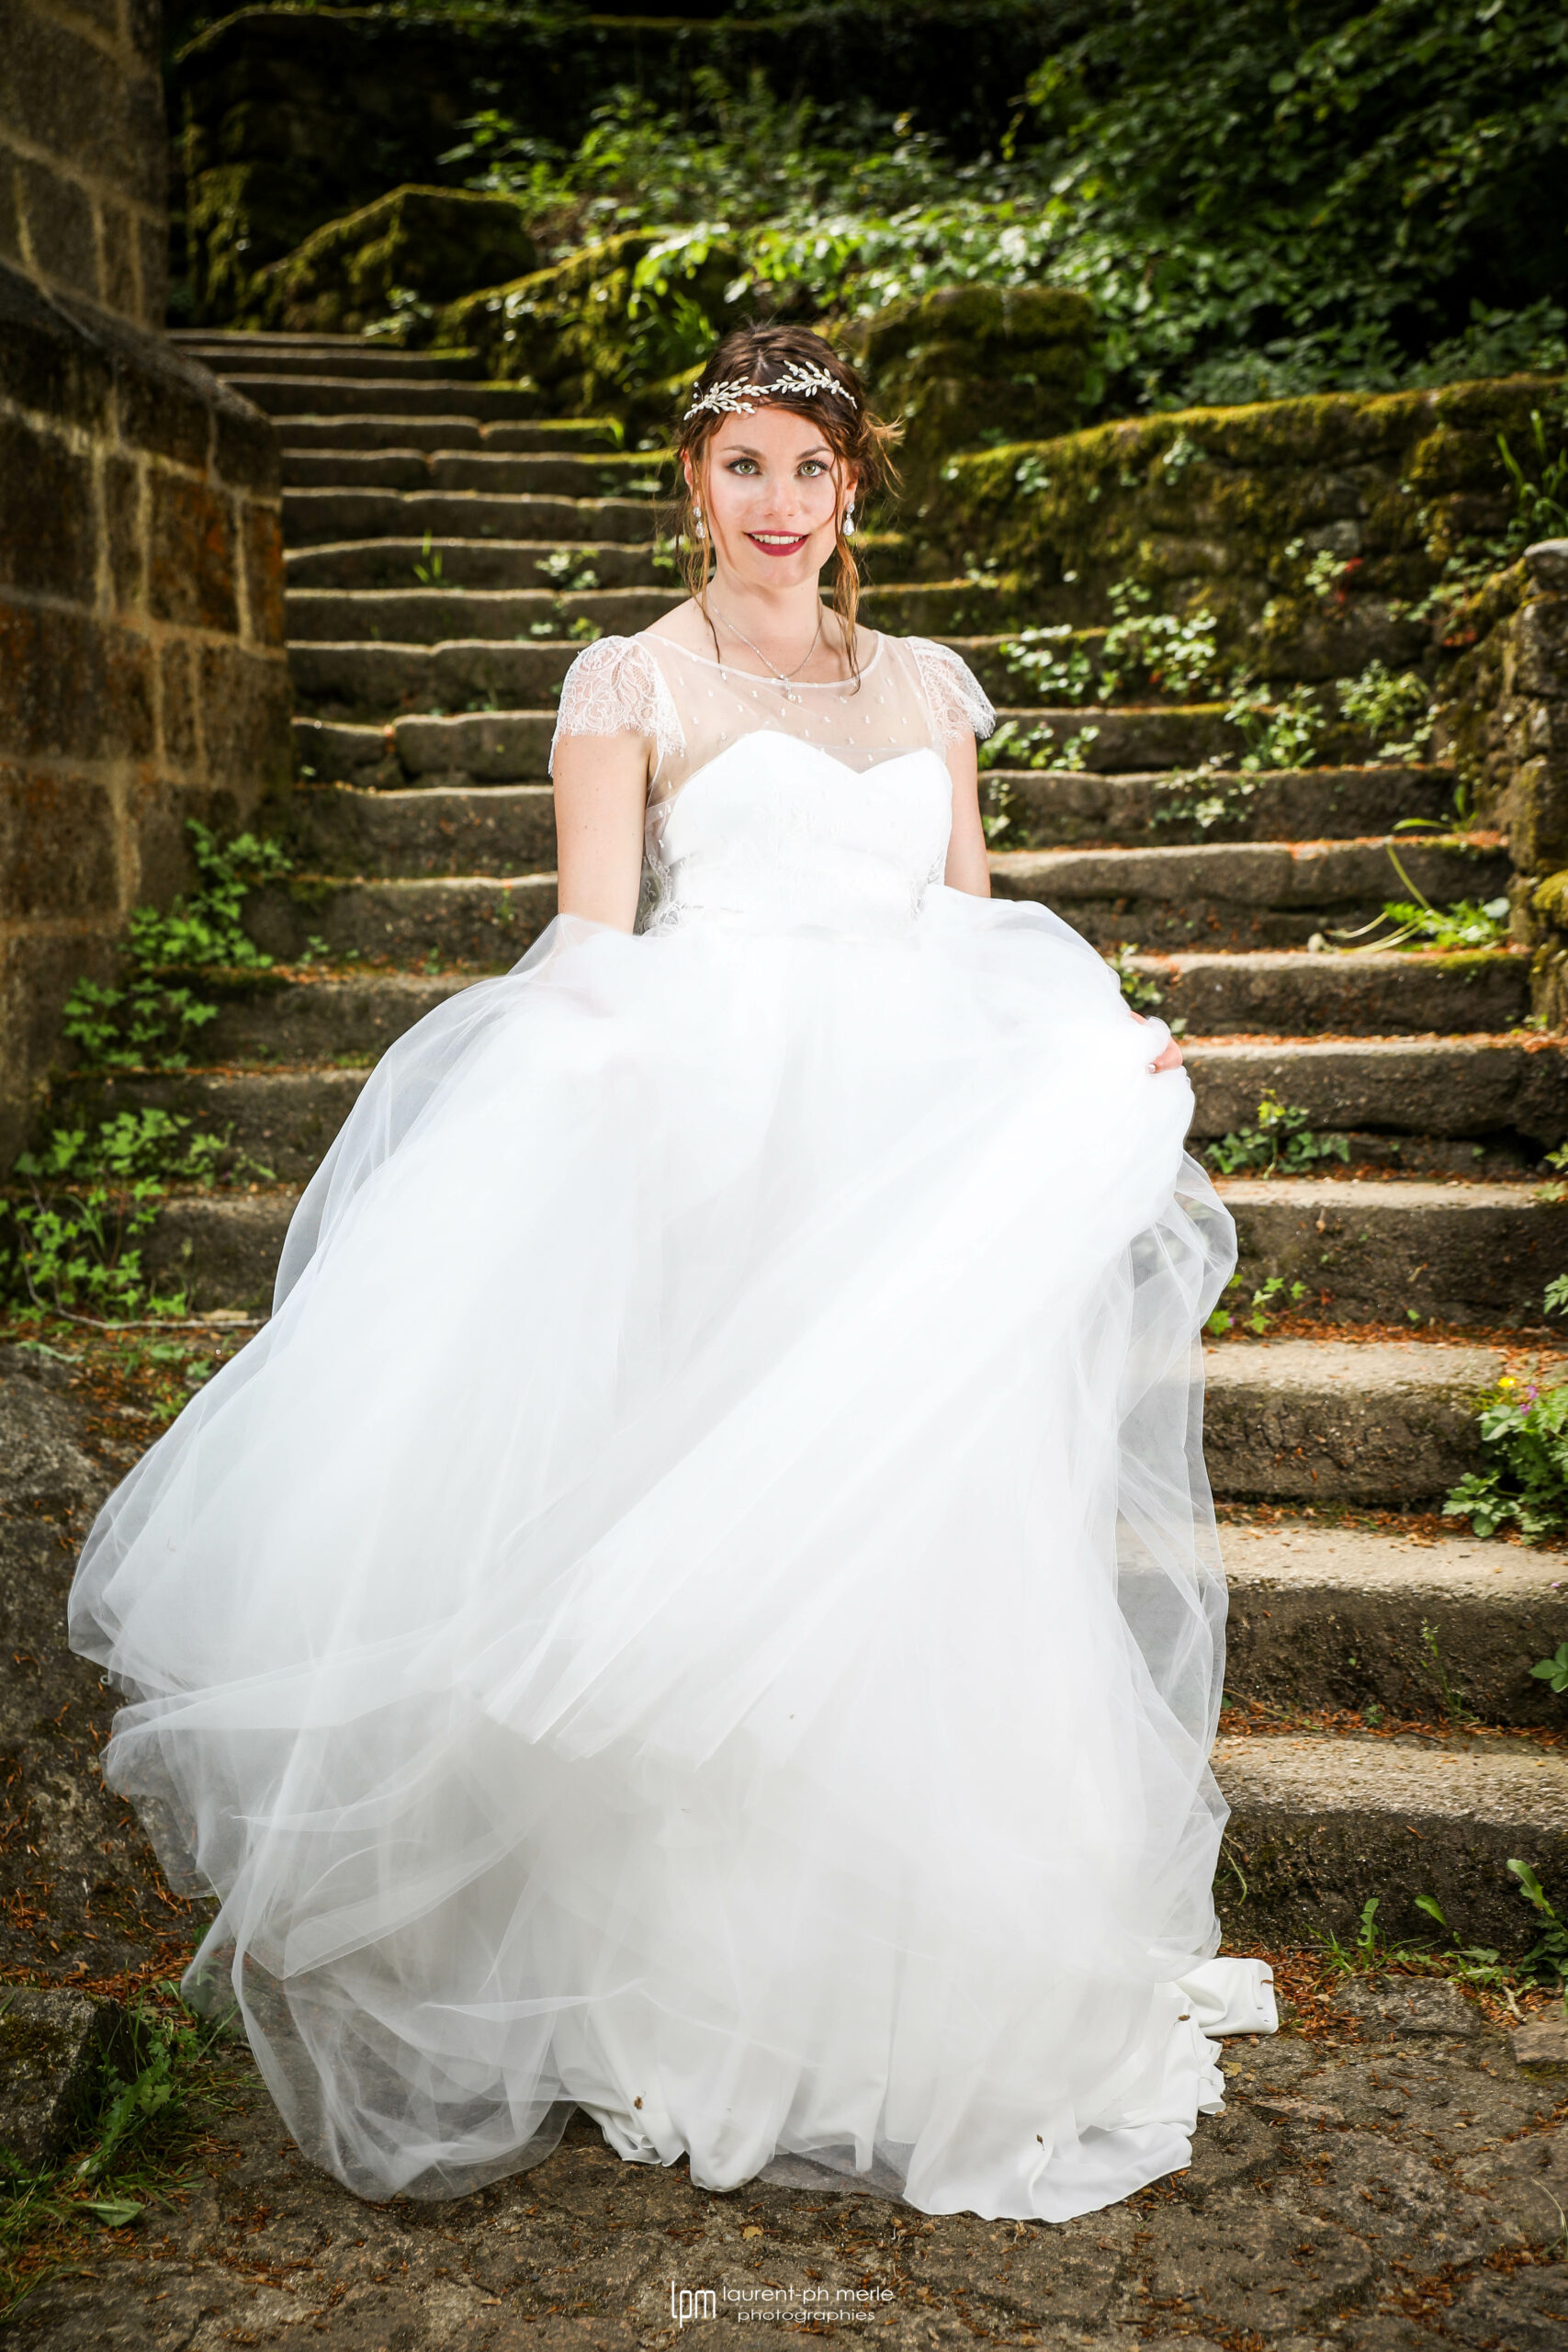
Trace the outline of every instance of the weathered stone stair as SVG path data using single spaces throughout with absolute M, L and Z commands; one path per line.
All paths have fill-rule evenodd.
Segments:
M 1568 1884 L 1568 1763 L 1531 1736 L 1562 1709 L 1528 1668 L 1568 1634 L 1568 1566 L 1560 1558 L 1426 1532 L 1420 1517 L 1478 1457 L 1472 1399 L 1520 1348 L 1543 1345 L 1540 1292 L 1568 1263 L 1568 1211 L 1537 1200 L 1540 1158 L 1568 1135 L 1562 1047 L 1526 1029 L 1528 967 L 1518 954 L 1335 956 L 1308 950 L 1313 934 L 1365 923 L 1400 886 L 1386 844 L 1401 818 L 1445 820 L 1454 778 L 1441 768 L 1342 765 L 1262 776 L 1227 825 L 1184 817 L 1177 772 L 1233 747 L 1221 706 L 1021 710 L 1000 647 L 998 592 L 967 582 L 874 585 L 863 606 L 873 625 L 954 643 L 1022 728 L 1099 729 L 1078 771 L 990 773 L 1010 819 L 992 866 L 998 893 L 1048 901 L 1100 947 L 1134 944 L 1167 1017 L 1184 1022 L 1198 1106 L 1194 1148 L 1250 1120 L 1266 1088 L 1351 1137 L 1352 1166 L 1320 1177 L 1224 1183 L 1241 1232 L 1247 1294 L 1274 1273 L 1306 1283 L 1309 1332 L 1213 1349 L 1207 1429 L 1215 1490 L 1263 1516 L 1233 1531 L 1230 1698 L 1269 1729 L 1223 1738 L 1215 1762 L 1234 1807 L 1222 1901 L 1240 1941 L 1342 1929 L 1371 1893 L 1392 1931 L 1422 1932 L 1412 1897 L 1432 1892 L 1472 1939 L 1518 1946 L 1528 1923 L 1503 1866 L 1516 1853 Z M 201 1070 L 82 1086 L 99 1104 L 161 1103 L 222 1132 L 272 1179 L 170 1201 L 153 1250 L 204 1307 L 261 1306 L 292 1203 L 384 1045 L 472 977 L 513 964 L 553 913 L 553 823 L 546 765 L 556 692 L 584 635 L 639 629 L 680 597 L 652 528 L 661 463 L 593 422 L 538 420 L 525 390 L 477 381 L 468 362 L 375 350 L 351 339 L 188 334 L 180 341 L 275 417 L 284 454 L 291 661 L 298 708 L 297 886 L 265 894 L 255 926 L 281 969 L 225 1000 Z M 1435 901 L 1499 896 L 1509 870 L 1502 843 L 1458 832 L 1404 839 L 1402 862 Z M 1379 1713 L 1427 1720 L 1396 1745 L 1372 1733 Z M 1438 1731 L 1455 1692 L 1487 1732 Z M 1362 1713 L 1361 1734 L 1324 1726 L 1334 1712 Z

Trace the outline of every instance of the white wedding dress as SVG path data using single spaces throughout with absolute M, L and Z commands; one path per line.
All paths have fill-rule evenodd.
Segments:
M 73 1589 L 72 1639 L 126 1690 L 105 1772 L 141 1808 L 173 1885 L 222 1901 L 186 1984 L 199 2006 L 238 2004 L 263 2073 L 299 2145 L 361 2195 L 450 2196 L 541 2160 L 581 2105 L 621 2154 L 725 2190 L 754 2178 L 876 2188 L 928 2211 L 1060 2220 L 1114 2201 L 1189 2160 L 1190 2132 L 1223 2092 L 1212 2032 L 1273 2027 L 1268 1968 L 1221 1960 L 1210 1888 L 1225 1810 L 1207 1765 L 1221 1679 L 1224 1589 L 1201 1448 L 1200 1327 L 1235 1259 L 1231 1220 L 1182 1145 L 1192 1102 L 1186 1075 L 1149 1069 L 1168 1032 L 1130 1018 L 1109 967 L 1053 913 L 943 887 L 952 796 L 942 744 L 992 714 L 964 664 L 924 641 L 876 639 L 860 685 L 781 689 L 646 636 L 591 646 L 563 689 L 559 729 L 646 741 L 652 903 L 637 935 L 561 916 L 515 967 L 432 1012 L 386 1054 L 301 1202 L 288 1236 L 273 1320 L 186 1408 L 101 1512 Z

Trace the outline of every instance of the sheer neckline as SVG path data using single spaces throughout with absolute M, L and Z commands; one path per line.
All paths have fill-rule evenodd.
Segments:
M 637 633 L 638 641 L 668 646 L 682 653 L 687 659 L 733 678 L 744 678 L 758 684 L 774 684 L 780 682 L 765 673 L 748 672 L 735 665 L 697 653 L 671 638 L 657 636 L 650 629 Z M 874 648 L 871 656 L 855 676 L 838 680 L 810 682 L 792 679 L 788 683 L 792 691 L 840 691 L 856 685 L 870 676 L 877 667 L 888 639 L 885 632 L 874 632 Z

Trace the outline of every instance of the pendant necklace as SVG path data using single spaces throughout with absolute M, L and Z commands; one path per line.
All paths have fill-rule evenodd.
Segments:
M 725 616 L 719 616 L 726 627 L 762 661 L 771 674 L 772 681 L 782 689 L 785 699 L 797 705 L 803 703 L 803 696 L 792 683 L 814 654 L 822 634 L 822 611 L 818 604 L 816 631 L 805 655 L 790 673 L 782 672 L 761 649 Z

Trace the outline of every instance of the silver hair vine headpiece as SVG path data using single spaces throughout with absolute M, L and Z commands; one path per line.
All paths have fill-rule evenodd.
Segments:
M 787 361 L 779 375 L 767 383 L 760 383 L 742 377 L 718 382 L 693 400 L 682 422 L 705 412 L 753 414 L 757 400 L 780 396 L 811 397 L 827 390 L 848 401 L 852 408 L 859 407 L 854 397 L 826 367 L 794 359 Z

